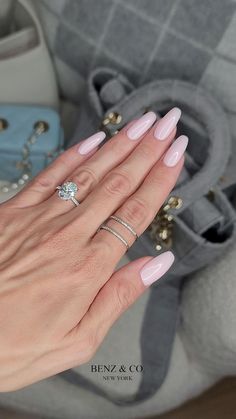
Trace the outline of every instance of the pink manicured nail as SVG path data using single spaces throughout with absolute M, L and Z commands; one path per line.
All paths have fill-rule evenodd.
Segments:
M 167 251 L 149 261 L 141 270 L 140 272 L 141 278 L 145 286 L 148 286 L 163 276 L 169 269 L 173 263 L 174 261 L 174 256 L 172 252 L 171 251 Z
M 127 134 L 128 138 L 132 140 L 136 140 L 140 138 L 140 137 L 148 131 L 148 129 L 152 126 L 156 119 L 156 114 L 153 112 L 149 112 L 145 114 L 140 118 L 127 130 Z
M 176 126 L 179 120 L 181 115 L 181 111 L 179 108 L 175 107 L 166 114 L 163 118 L 158 121 L 157 126 L 154 133 L 155 138 L 159 140 L 165 140 Z
M 164 162 L 166 166 L 171 167 L 175 166 L 179 161 L 183 155 L 185 151 L 188 144 L 188 137 L 184 135 L 183 135 L 179 137 L 174 141 L 174 142 L 166 153 L 164 158 Z
M 100 131 L 91 136 L 82 142 L 78 149 L 78 152 L 83 155 L 85 155 L 92 151 L 95 148 L 105 139 L 106 135 L 103 131 Z

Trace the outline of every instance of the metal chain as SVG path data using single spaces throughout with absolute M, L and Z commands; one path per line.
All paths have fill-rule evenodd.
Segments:
M 33 145 L 37 142 L 39 136 L 46 132 L 49 128 L 47 123 L 43 121 L 39 121 L 34 125 L 34 129 L 32 133 L 26 141 L 23 146 L 22 151 L 22 159 L 17 162 L 16 166 L 18 169 L 22 169 L 22 174 L 20 178 L 14 182 L 10 184 L 6 184 L 1 187 L 1 192 L 6 193 L 11 191 L 16 190 L 22 186 L 29 181 L 32 176 L 32 163 L 30 158 Z

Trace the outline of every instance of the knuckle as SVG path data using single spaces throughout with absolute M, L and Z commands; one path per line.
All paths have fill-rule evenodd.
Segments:
M 119 280 L 114 289 L 115 295 L 114 301 L 116 302 L 118 312 L 121 313 L 130 307 L 131 304 L 135 301 L 137 292 L 135 287 L 129 281 L 129 285 L 127 281 Z
M 77 173 L 73 175 L 72 181 L 77 184 L 81 186 L 85 189 L 89 191 L 98 183 L 98 180 L 95 174 L 91 169 L 91 168 L 86 167 L 82 167 Z
M 165 179 L 168 177 L 163 175 L 157 174 L 153 174 L 148 181 L 148 183 L 150 186 L 154 196 L 156 195 L 158 199 L 157 200 L 161 199 L 162 196 L 166 194 L 164 193 L 169 190 L 169 186 L 170 182 L 169 179 Z
M 134 197 L 128 200 L 122 209 L 122 218 L 124 217 L 126 220 L 136 227 L 143 223 L 148 217 L 150 211 L 146 202 L 140 198 Z
M 41 174 L 41 175 L 37 177 L 32 181 L 31 186 L 31 190 L 33 190 L 37 192 L 41 192 L 43 190 L 48 190 L 54 188 L 55 188 L 55 179 L 51 176 L 49 176 Z
M 172 173 L 171 173 L 166 170 L 166 167 L 160 166 L 159 166 L 157 170 L 154 170 L 150 177 L 150 183 L 154 185 L 159 188 L 163 188 L 168 186 L 171 183 L 172 175 L 173 177 Z
M 61 165 L 66 168 L 68 168 L 70 164 L 70 159 L 68 159 L 68 156 L 67 152 L 62 152 L 64 153 L 60 154 L 57 160 L 57 162 Z
M 155 176 L 152 181 L 153 188 L 154 192 L 158 190 L 158 194 L 161 195 L 162 195 L 165 190 L 167 189 L 169 183 L 169 179 L 168 181 L 163 178 L 164 177 Z
M 154 152 L 153 148 L 149 145 L 145 143 L 141 143 L 141 145 L 137 148 L 136 153 L 138 153 L 141 157 L 146 159 L 148 160 L 153 159 L 154 153 Z
M 128 194 L 131 190 L 131 182 L 127 174 L 120 172 L 111 172 L 106 178 L 104 183 L 104 187 L 106 191 L 109 195 L 120 195 L 124 196 Z
M 109 147 L 111 151 L 115 156 L 119 155 L 123 155 L 124 153 L 124 143 L 125 142 L 121 141 L 124 136 L 123 137 L 122 133 L 119 133 L 110 140 L 109 141 Z
M 173 187 L 177 181 L 178 177 L 178 172 L 177 174 L 175 170 L 171 171 L 169 171 L 167 176 L 167 174 L 163 175 L 163 178 L 167 177 L 166 185 L 167 183 L 167 187 Z

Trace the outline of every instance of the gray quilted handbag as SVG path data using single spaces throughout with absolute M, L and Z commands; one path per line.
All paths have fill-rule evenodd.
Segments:
M 174 267 L 164 278 L 151 288 L 150 298 L 143 321 L 141 348 L 145 345 L 145 356 L 142 360 L 144 371 L 139 390 L 133 397 L 125 400 L 116 400 L 87 382 L 88 388 L 116 403 L 123 404 L 139 402 L 152 396 L 158 389 L 166 376 L 178 317 L 178 308 L 182 281 L 191 273 L 205 266 L 222 255 L 236 241 L 236 213 L 232 203 L 235 198 L 235 189 L 236 179 L 232 176 L 226 181 L 222 178 L 227 168 L 231 151 L 231 141 L 227 119 L 224 112 L 217 102 L 202 89 L 186 82 L 175 80 L 162 80 L 153 82 L 137 89 L 122 75 L 110 69 L 100 68 L 91 74 L 88 83 L 88 96 L 79 118 L 78 128 L 72 143 L 89 135 L 99 128 L 105 129 L 110 136 L 114 135 L 123 125 L 150 109 L 161 115 L 174 106 L 180 107 L 183 113 L 178 129 L 189 136 L 190 140 L 185 165 L 177 185 L 155 218 L 147 231 L 138 239 L 128 252 L 131 259 L 146 255 L 155 255 L 163 249 L 172 248 L 176 258 Z M 64 378 L 75 384 L 86 384 L 77 373 L 70 371 L 64 374 Z

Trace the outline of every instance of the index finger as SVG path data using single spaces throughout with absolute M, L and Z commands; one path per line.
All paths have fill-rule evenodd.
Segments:
M 78 152 L 78 144 L 74 145 L 63 153 L 45 169 L 41 172 L 21 191 L 10 200 L 14 205 L 20 207 L 27 207 L 39 204 L 48 198 L 54 193 L 57 186 L 63 182 L 65 178 L 69 176 L 78 166 L 93 155 L 96 151 L 100 143 L 105 139 L 106 135 L 103 131 L 99 131 L 82 142 L 83 145 L 87 145 L 86 153 L 82 154 Z

